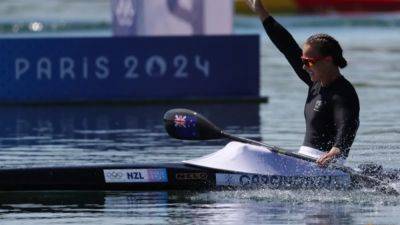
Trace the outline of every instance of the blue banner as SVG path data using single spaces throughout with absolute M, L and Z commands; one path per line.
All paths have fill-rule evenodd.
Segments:
M 86 38 L 5 39 L 0 39 L 0 52 L 1 71 L 0 103 L 41 103 L 64 102 L 99 101 L 133 101 L 156 100 L 211 99 L 259 98 L 259 40 L 257 35 L 247 36 L 214 36 L 174 37 Z

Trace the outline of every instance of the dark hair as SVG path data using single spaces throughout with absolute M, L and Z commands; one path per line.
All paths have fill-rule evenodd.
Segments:
M 318 52 L 323 56 L 331 56 L 333 59 L 333 63 L 339 67 L 344 69 L 347 65 L 347 61 L 343 56 L 343 51 L 338 41 L 331 36 L 326 34 L 316 34 L 314 35 L 313 35 L 307 39 L 306 43 L 313 46 L 317 48 Z

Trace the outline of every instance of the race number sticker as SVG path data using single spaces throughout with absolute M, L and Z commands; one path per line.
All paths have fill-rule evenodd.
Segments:
M 103 170 L 105 182 L 108 183 L 163 183 L 168 182 L 167 172 L 166 169 L 106 169 Z

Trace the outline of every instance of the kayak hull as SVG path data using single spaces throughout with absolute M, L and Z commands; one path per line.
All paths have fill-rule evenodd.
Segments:
M 172 163 L 168 164 L 150 164 L 140 165 L 98 166 L 42 168 L 10 169 L 4 169 L 0 170 L 0 191 L 35 191 L 58 190 L 123 190 L 146 191 L 171 190 L 182 190 L 199 191 L 203 190 L 240 189 L 266 188 L 279 189 L 296 189 L 300 188 L 315 189 L 323 188 L 326 189 L 333 189 L 352 188 L 356 186 L 356 183 L 341 180 L 336 176 L 317 176 L 311 177 L 267 175 L 244 173 L 238 173 L 220 170 L 210 169 L 187 165 L 183 163 Z
M 353 177 L 349 174 L 335 169 L 322 168 L 311 162 L 275 153 L 265 148 L 236 142 L 231 142 L 222 149 L 211 154 L 199 158 L 177 163 L 147 164 L 78 166 L 72 167 L 54 167 L 7 169 L 0 169 L 0 191 L 45 191 L 49 190 L 60 191 L 68 190 L 75 191 L 118 190 L 141 191 L 184 190 L 194 191 L 232 189 L 252 189 L 259 188 L 282 189 L 353 189 L 368 186 L 359 176 Z M 394 180 L 399 178 L 399 171 L 384 172 L 380 166 L 366 164 L 360 171 L 367 176 L 374 176 L 381 180 L 386 179 Z

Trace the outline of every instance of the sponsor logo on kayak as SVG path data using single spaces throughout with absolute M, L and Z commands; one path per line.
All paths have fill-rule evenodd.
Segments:
M 177 173 L 175 177 L 176 177 L 177 180 L 207 180 L 208 176 L 207 173 Z
M 219 186 L 244 187 L 245 188 L 259 187 L 278 188 L 293 188 L 297 187 L 306 188 L 329 188 L 342 187 L 350 185 L 350 178 L 347 176 L 325 176 L 305 177 L 277 176 L 260 175 L 248 174 L 224 174 L 216 173 L 216 185 Z
M 108 183 L 161 183 L 168 182 L 167 172 L 166 169 L 106 169 L 103 170 L 105 182 Z

